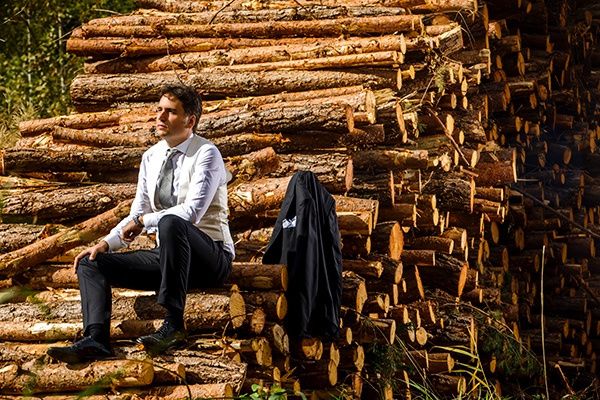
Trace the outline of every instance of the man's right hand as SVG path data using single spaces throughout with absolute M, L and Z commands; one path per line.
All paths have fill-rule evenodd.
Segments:
M 99 243 L 94 246 L 88 248 L 84 250 L 77 255 L 74 260 L 74 266 L 76 270 L 80 260 L 89 254 L 89 259 L 93 261 L 98 253 L 106 253 L 109 249 L 109 245 L 105 240 L 101 240 Z

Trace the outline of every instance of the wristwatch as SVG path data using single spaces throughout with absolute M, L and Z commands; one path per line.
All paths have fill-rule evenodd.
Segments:
M 140 216 L 142 215 L 135 215 L 133 218 L 134 223 L 138 226 L 140 227 L 144 227 L 144 225 L 140 220 Z

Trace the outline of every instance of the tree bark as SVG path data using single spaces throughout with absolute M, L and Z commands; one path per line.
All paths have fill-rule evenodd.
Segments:
M 312 154 L 308 153 L 298 154 L 280 155 L 281 162 L 280 167 L 274 175 L 281 176 L 292 175 L 297 171 L 303 170 L 315 173 L 319 179 L 320 183 L 324 185 L 331 193 L 345 193 L 352 187 L 353 175 L 353 163 L 351 158 L 345 153 L 339 153 L 329 152 L 327 153 L 316 153 Z
M 121 203 L 114 208 L 88 220 L 35 243 L 9 253 L 3 254 L 0 258 L 0 274 L 11 276 L 24 271 L 41 262 L 63 253 L 82 244 L 88 243 L 101 236 L 106 234 L 123 218 L 129 213 L 131 202 L 128 200 Z
M 95 113 L 74 114 L 42 119 L 37 119 L 25 121 L 19 123 L 19 131 L 22 136 L 35 136 L 52 131 L 55 127 L 61 127 L 75 129 L 98 128 L 129 123 L 148 122 L 148 115 L 152 115 L 152 109 L 149 107 L 139 107 L 135 108 L 123 108 Z
M 65 227 L 64 226 L 51 224 L 43 225 L 9 224 L 0 224 L 0 253 L 8 253 L 30 244 L 40 239 L 56 233 Z
M 127 393 L 141 399 L 154 399 L 158 398 L 168 400 L 178 400 L 190 398 L 190 393 L 192 398 L 229 398 L 234 397 L 234 391 L 232 387 L 229 383 L 210 383 L 208 384 L 198 384 L 171 386 L 158 386 L 146 389 L 128 389 L 123 392 Z
M 226 167 L 232 175 L 234 180 L 245 181 L 251 181 L 252 179 L 262 177 L 274 172 L 278 169 L 280 161 L 279 157 L 275 152 L 272 147 L 268 147 L 242 156 L 230 157 L 225 160 Z
M 143 124 L 138 131 L 123 132 L 123 130 L 112 128 L 79 130 L 60 127 L 55 127 L 52 133 L 52 139 L 58 142 L 99 147 L 116 147 L 120 146 L 131 147 L 149 147 L 157 142 L 161 139 L 152 133 L 152 124 Z
M 112 360 L 108 361 L 97 361 L 79 369 L 68 368 L 65 364 L 53 364 L 40 367 L 35 365 L 28 369 L 23 370 L 23 365 L 10 364 L 0 369 L 0 389 L 5 393 L 44 392 L 81 391 L 92 385 L 102 387 L 119 387 L 142 386 L 151 385 L 153 378 L 153 368 L 151 360 L 138 361 L 130 360 Z
M 80 75 L 74 79 L 71 85 L 71 98 L 76 105 L 93 105 L 106 107 L 119 102 L 154 102 L 159 98 L 160 90 L 164 85 L 182 82 L 196 88 L 209 98 L 270 95 L 284 91 L 293 92 L 339 87 L 341 82 L 344 86 L 363 85 L 370 88 L 395 87 L 397 83 L 389 78 L 366 74 L 334 71 L 286 71 L 211 73 L 205 74 L 192 71 L 188 73 L 166 73 L 101 75 Z
M 298 4 L 284 3 L 273 8 L 264 8 L 266 4 L 262 5 L 258 8 L 240 9 L 226 9 L 216 14 L 207 10 L 201 3 L 194 2 L 199 10 L 194 10 L 192 4 L 184 2 L 178 4 L 173 2 L 147 0 L 141 6 L 167 12 L 146 12 L 139 14 L 98 18 L 88 21 L 89 25 L 122 25 L 193 24 L 228 23 L 251 23 L 273 21 L 287 21 L 342 18 L 347 17 L 359 17 L 391 15 L 406 15 L 408 11 L 400 6 L 395 7 L 385 6 L 378 7 L 374 4 L 367 6 L 346 6 L 338 5 L 330 7 L 325 7 L 319 4 L 298 6 Z
M 243 292 L 242 295 L 245 301 L 249 304 L 254 306 L 263 308 L 269 318 L 273 318 L 277 320 L 283 320 L 287 313 L 288 309 L 287 300 L 285 294 L 281 292 L 270 292 L 256 291 L 254 292 Z
M 377 168 L 392 170 L 397 169 L 423 169 L 427 168 L 428 158 L 428 152 L 425 150 L 408 150 L 404 149 L 390 150 L 382 149 L 380 150 L 368 150 L 355 153 L 352 156 L 355 166 L 362 169 Z
M 337 37 L 344 34 L 360 36 L 370 34 L 391 34 L 397 32 L 410 32 L 415 31 L 419 33 L 423 32 L 423 22 L 421 16 L 413 15 L 395 15 L 389 16 L 346 18 L 323 20 L 289 21 L 274 21 L 251 23 L 184 24 L 178 25 L 160 25 L 156 26 L 146 25 L 125 26 L 121 25 L 96 25 L 88 24 L 81 27 L 81 32 L 84 37 L 154 37 L 158 36 L 169 37 L 236 37 L 269 38 L 292 37 L 296 36 Z
M 257 263 L 237 262 L 233 262 L 232 269 L 230 275 L 227 280 L 227 282 L 233 283 L 244 289 L 279 290 L 287 290 L 288 280 L 287 267 L 284 265 L 265 265 Z
M 48 170 L 55 171 L 89 171 L 98 172 L 121 171 L 137 168 L 141 160 L 142 155 L 146 148 L 117 148 L 97 149 L 82 151 L 59 151 L 40 149 L 23 149 L 13 148 L 0 151 L 0 174 L 4 175 L 8 172 L 31 172 Z
M 400 227 L 400 224 L 394 221 L 383 222 L 376 225 L 372 235 L 372 251 L 381 254 L 388 256 L 394 260 L 399 260 L 404 246 L 404 235 Z
M 61 221 L 76 218 L 92 217 L 115 207 L 121 202 L 129 199 L 133 199 L 136 189 L 135 185 L 125 184 L 118 184 L 114 185 L 97 185 L 74 188 L 63 188 L 46 190 L 24 191 L 18 190 L 0 191 L 0 198 L 3 199 L 0 213 L 2 221 L 22 222 L 37 221 Z
M 283 46 L 253 47 L 237 49 L 232 49 L 228 51 L 214 50 L 207 52 L 189 52 L 158 57 L 151 57 L 132 59 L 124 59 L 120 58 L 106 61 L 101 61 L 85 65 L 84 73 L 125 73 L 156 72 L 163 71 L 197 69 L 219 66 L 224 66 L 281 62 L 288 62 L 294 60 L 304 60 L 388 51 L 402 52 L 405 43 L 403 35 L 389 35 L 377 38 L 353 38 L 348 40 L 334 41 L 326 39 L 316 43 L 294 44 Z
M 345 305 L 357 313 L 360 313 L 367 299 L 367 292 L 364 278 L 361 277 L 352 272 L 348 271 L 343 273 L 343 277 L 342 284 L 343 288 L 342 293 L 342 304 Z

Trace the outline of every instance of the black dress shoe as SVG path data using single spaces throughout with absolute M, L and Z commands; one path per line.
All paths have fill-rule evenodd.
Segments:
M 155 333 L 138 338 L 136 341 L 144 346 L 144 349 L 148 352 L 154 355 L 160 354 L 171 348 L 175 348 L 185 343 L 186 333 L 182 330 L 176 329 L 172 323 L 168 321 L 164 321 L 162 325 Z
M 103 359 L 113 356 L 113 353 L 110 347 L 93 339 L 92 337 L 87 336 L 77 341 L 73 345 L 64 347 L 50 347 L 47 352 L 50 357 L 68 364 L 72 364 Z

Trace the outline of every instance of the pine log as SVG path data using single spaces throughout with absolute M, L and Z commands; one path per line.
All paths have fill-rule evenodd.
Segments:
M 343 266 L 344 270 L 351 271 L 361 276 L 366 277 L 380 278 L 383 274 L 384 268 L 381 261 L 359 260 L 343 260 Z
M 74 129 L 101 128 L 109 126 L 129 123 L 144 122 L 148 122 L 148 115 L 152 115 L 154 111 L 149 107 L 137 107 L 135 108 L 121 108 L 98 113 L 80 114 L 74 114 L 43 119 L 30 120 L 19 123 L 19 133 L 23 136 L 36 136 L 43 133 L 52 132 L 55 128 L 60 127 Z
M 137 398 L 150 399 L 158 398 L 168 400 L 181 400 L 190 398 L 230 398 L 234 396 L 234 390 L 231 384 L 227 383 L 209 383 L 205 384 L 196 384 L 173 386 L 157 386 L 145 389 L 128 389 L 124 391 L 126 394 L 131 395 Z
M 478 176 L 474 178 L 477 186 L 497 186 L 508 185 L 516 182 L 517 177 L 516 164 L 516 153 L 512 150 L 507 150 L 502 152 L 497 152 L 497 154 L 482 152 L 480 161 L 477 165 L 477 172 Z M 483 159 L 485 154 L 488 159 Z
M 383 7 L 408 7 L 413 11 L 423 13 L 453 11 L 459 11 L 464 9 L 473 11 L 477 10 L 477 2 L 473 0 L 456 0 L 439 3 L 425 0 L 370 0 L 366 1 L 362 0 L 352 0 L 344 4 L 344 7 L 374 8 Z M 192 2 L 168 0 L 139 0 L 139 6 L 146 8 L 150 8 L 172 12 L 201 12 L 210 10 L 217 11 L 227 4 L 225 1 L 200 1 L 196 0 Z M 275 10 L 282 9 L 295 8 L 299 5 L 293 1 L 289 0 L 272 3 L 262 3 L 258 7 L 259 10 Z M 341 7 L 337 1 L 333 0 L 319 0 L 318 5 L 322 7 L 330 8 L 332 7 L 336 8 Z M 257 6 L 253 5 L 242 5 L 242 9 L 254 10 Z M 310 10 L 312 5 L 305 6 Z
M 336 5 L 329 7 L 322 5 L 307 5 L 300 7 L 289 2 L 281 2 L 277 4 L 265 4 L 249 7 L 243 4 L 241 9 L 223 9 L 218 13 L 210 12 L 206 9 L 215 5 L 195 1 L 196 11 L 191 4 L 184 2 L 176 4 L 170 1 L 161 1 L 149 0 L 140 2 L 139 6 L 167 12 L 146 11 L 132 15 L 114 16 L 90 20 L 88 24 L 101 25 L 111 24 L 116 25 L 168 24 L 213 23 L 230 23 L 234 22 L 243 23 L 261 22 L 274 20 L 279 21 L 284 21 L 322 19 L 331 19 L 345 17 L 354 17 L 384 15 L 406 15 L 406 9 L 399 7 L 358 6 L 354 4 L 347 6 Z M 217 9 L 222 7 L 223 3 L 217 2 Z M 165 7 L 174 9 L 168 11 Z
M 396 335 L 396 321 L 392 319 L 368 319 L 361 316 L 358 326 L 353 330 L 356 342 L 364 344 L 367 343 L 385 343 L 389 344 L 394 343 Z
M 267 292 L 258 291 L 254 292 L 242 292 L 242 296 L 245 302 L 254 306 L 263 308 L 269 318 L 272 318 L 278 320 L 283 320 L 287 313 L 288 309 L 287 299 L 284 293 L 276 292 Z
M 464 211 L 471 212 L 473 208 L 474 195 L 475 191 L 475 185 L 473 180 L 466 180 L 460 176 L 439 176 L 433 177 L 425 182 L 423 185 L 422 193 L 435 194 L 441 209 L 452 211 Z
M 238 37 L 269 38 L 302 36 L 335 37 L 344 34 L 357 35 L 380 34 L 399 32 L 409 32 L 413 31 L 422 32 L 423 28 L 422 16 L 414 15 L 397 15 L 388 16 L 345 18 L 326 20 L 294 21 L 274 21 L 251 23 L 235 23 L 164 25 L 157 26 L 141 25 L 132 26 L 87 24 L 81 27 L 81 32 L 84 37 L 154 37 L 158 36 L 169 37 Z
M 197 130 L 198 134 L 211 139 L 224 136 L 248 132 L 279 132 L 286 133 L 317 129 L 343 133 L 348 132 L 347 114 L 349 105 L 336 103 L 326 104 L 310 104 L 294 105 L 285 103 L 264 109 L 239 111 L 233 109 L 218 113 L 209 114 L 200 120 Z
M 469 267 L 467 262 L 459 260 L 451 256 L 446 255 L 442 253 L 437 253 L 434 266 L 420 266 L 418 270 L 421 278 L 426 286 L 438 288 L 442 289 L 453 295 L 460 296 L 465 288 L 468 281 L 468 271 Z M 472 290 L 473 286 L 467 289 L 467 291 Z
M 316 174 L 320 182 L 332 193 L 345 193 L 352 187 L 353 175 L 353 161 L 348 155 L 341 153 L 327 152 L 329 153 L 298 153 L 286 155 L 280 155 L 280 168 L 272 175 L 283 176 L 292 175 L 298 170 L 310 171 Z
M 49 259 L 77 246 L 87 243 L 99 237 L 108 233 L 110 229 L 129 213 L 131 201 L 124 201 L 114 208 L 99 215 L 63 231 L 44 239 L 15 251 L 0 256 L 0 274 L 10 276 L 22 272 L 43 261 Z
M 436 252 L 433 250 L 413 250 L 405 249 L 402 253 L 402 262 L 408 265 L 431 266 L 436 266 Z
M 196 88 L 208 98 L 224 97 L 268 95 L 284 91 L 293 92 L 339 87 L 339 82 L 344 82 L 344 86 L 363 85 L 370 88 L 396 87 L 397 82 L 389 78 L 366 74 L 332 71 L 271 71 L 267 73 L 257 72 L 236 72 L 226 73 L 222 72 L 211 74 L 192 72 L 175 74 L 166 72 L 143 74 L 93 75 L 78 75 L 71 84 L 71 98 L 76 105 L 86 105 L 107 106 L 120 102 L 152 102 L 157 101 L 161 88 L 167 84 L 183 82 Z
M 309 363 L 304 363 L 301 369 L 297 370 L 296 372 L 303 388 L 314 388 L 336 386 L 338 379 L 338 375 L 337 366 L 333 360 L 322 360 Z
M 261 177 L 273 172 L 276 171 L 279 166 L 279 158 L 271 146 L 242 156 L 230 157 L 224 160 L 227 168 L 235 180 L 245 181 L 249 181 L 255 178 Z
M 120 146 L 131 147 L 149 147 L 159 141 L 159 137 L 153 134 L 153 124 L 142 124 L 135 128 L 130 128 L 125 125 L 126 129 L 118 129 L 122 127 L 120 126 L 116 129 L 112 127 L 100 129 L 90 129 L 82 130 L 60 127 L 55 127 L 52 132 L 52 137 L 53 141 L 64 143 L 83 145 L 99 147 L 116 147 Z
M 57 171 L 118 171 L 136 168 L 138 166 L 145 148 L 118 148 L 98 149 L 83 151 L 57 151 L 38 149 L 21 149 L 14 148 L 3 150 L 0 154 L 0 174 L 4 175 L 8 172 L 21 172 L 50 170 Z
M 367 299 L 367 292 L 364 278 L 350 271 L 344 271 L 342 283 L 343 288 L 342 293 L 342 304 L 350 308 L 356 312 L 360 313 Z
M 230 218 L 234 220 L 244 216 L 251 216 L 269 210 L 279 208 L 285 196 L 286 190 L 291 177 L 283 178 L 264 178 L 254 181 L 250 184 L 243 183 L 233 186 L 228 190 L 229 194 L 228 196 L 230 213 Z
M 416 238 L 409 243 L 410 249 L 421 250 L 432 250 L 443 253 L 448 254 L 452 254 L 454 247 L 454 242 L 451 238 L 447 238 L 432 236 L 424 236 Z
M 404 236 L 399 223 L 392 221 L 388 222 L 383 222 L 376 225 L 371 237 L 372 241 L 372 251 L 381 254 L 388 256 L 394 260 L 399 260 L 404 246 Z
M 185 320 L 189 330 L 204 330 L 221 327 L 231 324 L 235 327 L 241 326 L 245 317 L 245 302 L 237 291 L 222 293 L 189 293 L 186 299 Z M 81 308 L 78 291 L 74 297 L 65 299 L 55 298 L 61 293 L 58 291 L 50 292 L 54 297 L 45 296 L 44 293 L 35 296 L 32 304 L 24 303 L 17 303 L 0 305 L 8 314 L 0 316 L 2 320 L 15 322 L 14 328 L 18 328 L 18 324 L 29 321 L 40 326 L 44 325 L 43 321 L 51 321 L 48 325 L 52 323 L 79 321 L 81 313 Z M 133 324 L 137 320 L 149 320 L 164 316 L 164 310 L 156 302 L 156 296 L 142 295 L 130 296 L 116 296 L 113 301 L 112 314 L 116 320 L 130 320 Z M 36 329 L 22 324 L 22 328 L 32 334 L 36 334 Z M 123 330 L 126 334 L 126 327 L 121 327 Z M 6 319 L 9 315 L 13 315 L 10 319 Z
M 241 134 L 231 135 L 218 138 L 213 138 L 211 141 L 217 146 L 223 157 L 237 157 L 269 147 L 274 147 L 278 149 L 282 147 L 286 140 L 281 134 L 271 134 L 243 133 Z
M 91 385 L 102 387 L 119 387 L 142 386 L 151 385 L 153 378 L 153 372 L 152 361 L 116 360 L 109 361 L 98 361 L 79 369 L 70 368 L 63 364 L 57 364 L 41 366 L 34 365 L 29 369 L 22 370 L 23 366 L 12 364 L 7 365 L 0 369 L 0 389 L 5 393 L 22 393 L 26 391 L 33 393 L 42 392 L 80 391 Z
M 205 52 L 189 52 L 158 57 L 149 57 L 133 59 L 116 59 L 86 64 L 83 72 L 92 74 L 105 73 L 142 73 L 178 70 L 199 69 L 209 67 L 267 63 L 335 57 L 387 51 L 400 51 L 406 46 L 403 35 L 388 35 L 377 38 L 356 38 L 334 42 L 329 40 L 324 40 L 316 43 L 298 44 L 293 44 L 285 46 L 253 47 L 228 50 L 230 51 L 216 50 Z M 304 69 L 300 62 L 294 65 L 294 69 Z
M 287 266 L 278 264 L 272 265 L 266 265 L 254 263 L 234 262 L 232 265 L 232 269 L 227 281 L 235 284 L 242 288 L 250 288 L 266 290 L 287 290 L 288 282 Z
M 63 226 L 51 224 L 43 225 L 11 224 L 0 224 L 0 253 L 7 253 L 13 251 L 30 244 L 38 240 L 54 234 L 64 228 Z
M 273 348 L 283 355 L 286 356 L 290 354 L 290 349 L 289 338 L 284 328 L 280 325 L 276 323 L 268 323 L 265 329 L 265 335 L 273 346 Z
M 403 149 L 391 150 L 385 150 L 370 150 L 354 153 L 352 156 L 355 167 L 363 169 L 376 168 L 386 169 L 390 170 L 395 169 L 423 169 L 427 167 L 428 153 L 426 150 L 407 150 Z
M 342 238 L 342 254 L 344 258 L 349 258 L 353 259 L 358 258 L 363 258 L 367 256 L 371 253 L 371 236 L 360 235 L 347 235 Z
M 97 185 L 78 188 L 38 189 L 34 191 L 10 190 L 0 190 L 0 196 L 3 200 L 0 212 L 0 219 L 7 222 L 50 221 L 61 221 L 76 218 L 91 217 L 116 207 L 120 202 L 134 198 L 136 189 L 135 185 L 125 184 L 116 185 Z

